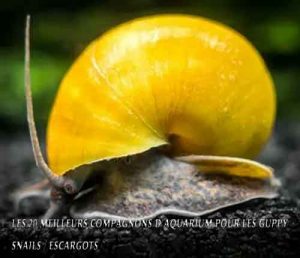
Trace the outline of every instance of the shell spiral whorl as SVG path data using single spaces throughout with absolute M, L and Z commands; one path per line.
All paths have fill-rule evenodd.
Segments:
M 50 166 L 54 173 L 61 175 L 73 168 L 100 160 L 131 155 L 142 152 L 154 147 L 166 144 L 172 135 L 171 148 L 175 154 L 194 154 L 223 155 L 241 157 L 251 157 L 257 154 L 269 136 L 273 125 L 275 110 L 275 95 L 272 81 L 261 57 L 251 44 L 242 36 L 228 27 L 203 18 L 184 15 L 159 15 L 134 20 L 119 26 L 106 33 L 91 43 L 71 67 L 61 83 L 49 120 L 47 132 L 47 152 Z

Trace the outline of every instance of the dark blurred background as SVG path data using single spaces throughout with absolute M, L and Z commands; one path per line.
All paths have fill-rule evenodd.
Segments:
M 11 0 L 7 1 L 1 0 L 0 9 L 0 119 L 1 126 L 0 134 L 14 133 L 26 130 L 26 122 L 23 85 L 23 45 L 25 13 L 30 13 L 32 17 L 32 63 L 31 67 L 34 102 L 37 122 L 42 133 L 46 125 L 48 114 L 58 86 L 64 74 L 73 61 L 88 43 L 102 33 L 115 25 L 136 17 L 152 14 L 163 13 L 186 13 L 204 16 L 221 22 L 232 27 L 247 37 L 258 49 L 262 54 L 272 74 L 277 89 L 278 105 L 278 111 L 277 115 L 279 121 L 300 121 L 300 86 L 300 1 L 294 0 L 285 1 L 237 0 L 218 1 L 214 0 L 122 0 L 98 0 L 84 1 L 54 0 L 32 1 Z

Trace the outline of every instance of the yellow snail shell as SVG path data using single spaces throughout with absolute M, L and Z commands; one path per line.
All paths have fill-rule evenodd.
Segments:
M 70 210 L 73 217 L 109 216 L 127 218 L 150 217 L 160 212 L 174 212 L 182 214 L 197 215 L 259 197 L 272 198 L 276 195 L 276 183 L 271 168 L 249 159 L 258 154 L 270 135 L 275 115 L 275 93 L 270 75 L 260 55 L 244 37 L 226 26 L 203 18 L 185 15 L 158 15 L 134 20 L 114 28 L 91 43 L 78 58 L 63 79 L 53 106 L 47 129 L 47 151 L 49 167 L 42 157 L 34 124 L 30 86 L 29 59 L 29 18 L 27 23 L 25 79 L 29 128 L 36 161 L 57 191 L 51 195 L 60 197 L 53 200 L 47 215 L 52 216 L 62 209 L 67 209 L 74 204 Z M 92 195 L 84 194 L 84 185 L 88 178 L 94 184 Z M 135 158 L 132 163 L 115 162 L 128 158 Z M 77 193 L 80 197 L 70 201 Z M 101 180 L 92 177 L 101 175 Z M 91 173 L 94 168 L 97 173 Z
M 203 18 L 185 15 L 160 15 L 133 20 L 119 26 L 99 37 L 88 46 L 75 62 L 62 80 L 49 120 L 47 134 L 47 151 L 50 169 L 56 174 L 60 175 L 85 164 L 142 153 L 152 148 L 168 144 L 172 155 L 202 155 L 252 158 L 259 152 L 269 136 L 273 125 L 275 110 L 274 87 L 268 71 L 261 57 L 251 44 L 241 35 L 229 28 L 220 24 Z

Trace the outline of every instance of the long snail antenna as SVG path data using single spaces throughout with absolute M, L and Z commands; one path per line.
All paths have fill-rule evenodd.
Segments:
M 37 132 L 34 119 L 32 100 L 31 84 L 30 69 L 30 15 L 27 15 L 26 19 L 25 40 L 25 85 L 26 104 L 27 110 L 27 118 L 32 146 L 36 164 L 43 172 L 44 174 L 49 180 L 53 185 L 60 188 L 63 187 L 64 181 L 63 177 L 55 175 L 48 166 L 43 157 L 37 135 Z

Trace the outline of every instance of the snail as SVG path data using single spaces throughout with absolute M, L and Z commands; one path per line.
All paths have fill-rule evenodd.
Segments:
M 38 166 L 48 178 L 51 189 L 51 205 L 45 217 L 52 217 L 67 211 L 73 216 L 89 217 L 100 216 L 127 218 L 137 218 L 150 217 L 162 212 L 197 215 L 255 198 L 273 198 L 276 194 L 276 186 L 272 168 L 252 160 L 260 151 L 270 136 L 274 122 L 276 103 L 273 82 L 260 54 L 244 37 L 232 29 L 214 21 L 191 15 L 170 14 L 144 17 L 119 25 L 93 41 L 76 60 L 62 80 L 48 121 L 46 146 L 48 165 L 45 161 L 41 152 L 34 122 L 30 87 L 29 16 L 26 28 L 25 79 L 28 121 L 35 159 Z

